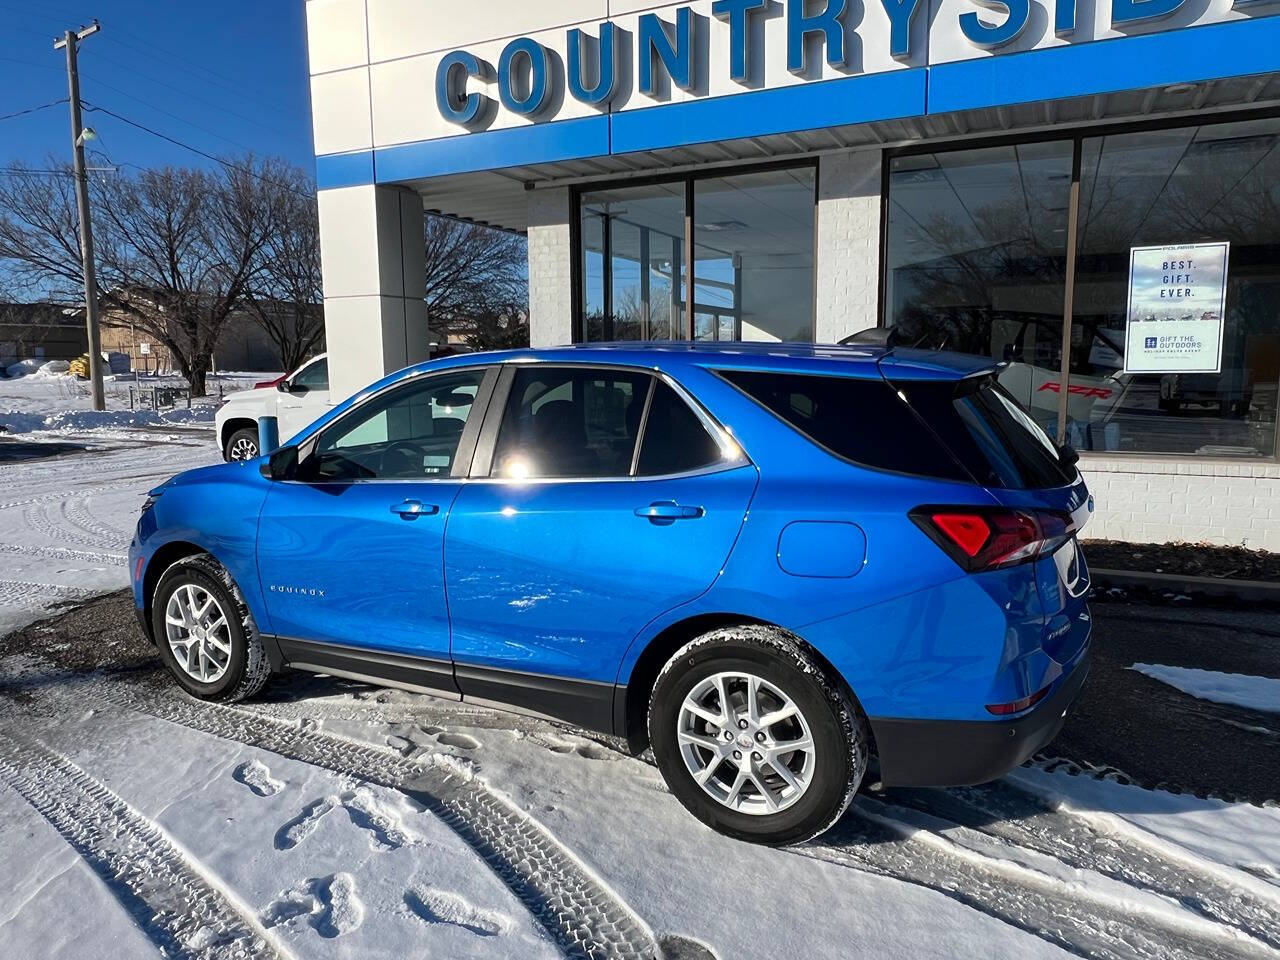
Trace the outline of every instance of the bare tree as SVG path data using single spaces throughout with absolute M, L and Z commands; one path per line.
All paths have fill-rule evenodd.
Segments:
M 462 335 L 463 341 L 469 348 L 476 351 L 514 349 L 528 346 L 530 342 L 529 326 L 527 313 L 523 309 L 510 306 L 498 310 L 480 313 L 474 317 L 468 330 Z
M 261 251 L 258 267 L 247 290 L 246 307 L 276 348 L 283 370 L 292 371 L 323 347 L 325 334 L 317 210 L 311 180 L 299 171 L 289 181 L 281 180 L 275 187 L 281 191 L 280 204 L 281 216 L 276 230 Z
M 528 294 L 526 240 L 520 236 L 480 225 L 428 214 L 425 223 L 426 277 L 428 323 L 437 335 L 473 335 L 479 325 L 526 310 Z
M 281 185 L 295 175 L 293 169 L 278 161 L 248 158 L 213 171 L 168 167 L 131 174 L 120 173 L 93 180 L 91 192 L 96 214 L 95 237 L 99 294 L 105 326 L 132 326 L 167 347 L 195 396 L 205 395 L 205 378 L 226 320 L 244 301 L 265 247 L 276 233 L 282 217 Z M 52 177 L 21 168 L 0 182 L 0 254 L 20 282 L 65 302 L 78 302 L 77 289 L 82 285 L 77 218 L 70 169 L 53 165 L 66 175 Z

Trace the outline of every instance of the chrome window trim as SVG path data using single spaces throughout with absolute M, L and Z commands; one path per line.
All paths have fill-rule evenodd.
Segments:
M 666 371 L 656 366 L 550 359 L 534 356 L 527 356 L 505 361 L 500 365 L 507 374 L 506 381 L 495 388 L 486 417 L 485 428 L 490 411 L 497 416 L 492 448 L 486 452 L 487 463 L 481 461 L 482 437 L 477 446 L 469 481 L 521 485 L 544 483 L 585 483 L 668 480 L 704 476 L 754 464 L 746 451 L 727 428 L 723 427 L 689 391 Z M 637 477 L 636 472 L 654 388 L 650 389 L 633 457 L 630 475 L 595 477 L 544 477 L 512 478 L 491 476 L 492 460 L 514 377 L 519 367 L 535 363 L 556 367 L 621 372 L 643 373 L 671 387 L 717 443 L 722 455 L 720 460 L 697 469 L 671 474 Z

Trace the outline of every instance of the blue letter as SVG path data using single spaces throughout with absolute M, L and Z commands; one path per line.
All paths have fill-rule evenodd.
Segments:
M 489 100 L 479 93 L 466 93 L 466 78 L 487 80 L 491 75 L 491 69 L 488 64 L 466 51 L 455 51 L 443 58 L 437 70 L 436 81 L 436 97 L 439 110 L 446 120 L 461 125 L 470 125 L 476 122 Z
M 529 116 L 537 115 L 546 106 L 551 94 L 550 83 L 551 64 L 547 49 L 530 38 L 519 38 L 508 43 L 500 57 L 498 75 L 500 100 L 506 109 L 517 114 Z M 529 83 L 527 96 L 523 98 L 517 96 L 515 86 L 516 59 L 521 56 L 527 57 L 529 64 Z
M 1167 16 L 1177 10 L 1182 4 L 1183 0 L 1112 0 L 1112 26 L 1117 27 L 1145 20 Z
M 747 63 L 751 39 L 749 27 L 751 11 L 766 7 L 768 0 L 716 0 L 712 5 L 713 14 L 719 19 L 728 21 L 730 26 L 730 75 L 733 80 L 740 83 L 745 83 L 749 76 Z
M 1055 0 L 1055 34 L 1060 37 L 1068 36 L 1075 32 L 1076 8 L 1076 0 Z
M 589 89 L 584 82 L 584 65 L 582 52 L 583 32 L 577 28 L 568 31 L 568 83 L 571 94 L 579 101 L 593 105 L 607 104 L 616 94 L 620 79 L 615 53 L 618 27 L 610 21 L 601 25 L 599 48 L 598 78 L 595 85 Z
M 822 12 L 811 16 L 805 14 L 805 0 L 789 0 L 787 8 L 788 48 L 788 70 L 793 73 L 805 72 L 805 41 L 808 35 L 821 32 L 824 36 L 828 64 L 838 67 L 846 65 L 844 25 L 842 19 L 847 8 L 847 0 L 824 0 L 825 6 Z
M 982 5 L 995 9 L 1004 8 L 1007 12 L 1007 19 L 998 26 L 991 26 L 982 22 L 974 12 L 963 13 L 959 18 L 960 28 L 970 42 L 977 46 L 989 49 L 1005 45 L 1016 39 L 1026 27 L 1029 21 L 1029 0 L 974 0 Z M 1150 2 L 1160 2 L 1160 0 L 1150 0 Z
M 910 55 L 910 36 L 911 24 L 919 4 L 919 0 L 882 0 L 882 4 L 891 21 L 891 32 L 890 53 L 894 59 L 907 59 Z
M 666 71 L 675 85 L 687 91 L 694 87 L 692 50 L 693 46 L 693 23 L 690 8 L 684 7 L 677 11 L 676 42 L 674 46 L 663 21 L 655 14 L 651 13 L 641 16 L 638 29 L 639 73 L 639 86 L 642 93 L 651 96 L 657 96 L 656 78 L 654 74 L 654 63 L 655 57 L 661 60 Z

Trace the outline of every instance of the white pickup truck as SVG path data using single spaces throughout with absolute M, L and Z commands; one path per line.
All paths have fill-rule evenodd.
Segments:
M 274 388 L 258 388 L 227 395 L 215 418 L 218 439 L 224 457 L 227 461 L 256 459 L 259 455 L 258 422 L 262 416 L 275 416 L 278 420 L 280 440 L 287 439 L 328 410 L 330 397 L 327 354 L 321 354 L 278 382 Z

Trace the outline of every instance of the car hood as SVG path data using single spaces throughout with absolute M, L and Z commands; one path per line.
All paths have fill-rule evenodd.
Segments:
M 261 400 L 263 396 L 263 390 L 257 389 L 248 389 L 225 394 L 223 398 L 224 402 L 235 404 Z

